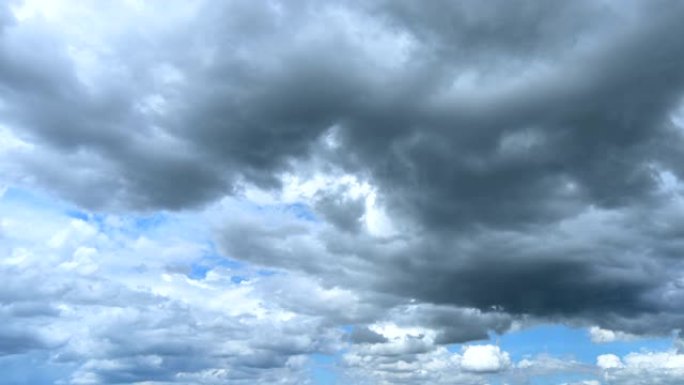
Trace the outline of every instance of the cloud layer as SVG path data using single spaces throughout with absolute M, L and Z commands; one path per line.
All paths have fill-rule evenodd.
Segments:
M 383 383 L 446 383 L 452 373 L 464 383 L 484 383 L 491 373 L 514 372 L 520 367 L 495 345 L 473 345 L 459 353 L 447 347 L 543 321 L 591 328 L 591 338 L 600 343 L 670 335 L 684 324 L 684 265 L 682 261 L 684 98 L 684 5 L 675 1 L 577 1 L 565 4 L 525 1 L 436 1 L 426 5 L 408 1 L 170 2 L 163 8 L 137 1 L 71 4 L 30 0 L 0 4 L 0 183 L 11 191 L 31 190 L 68 202 L 88 214 L 81 219 L 3 214 L 1 314 L 7 325 L 0 334 L 0 355 L 48 351 L 60 362 L 76 365 L 71 383 L 133 383 L 143 381 L 198 383 L 269 383 L 279 380 L 305 384 L 310 355 L 345 351 L 344 366 L 353 380 Z M 604 358 L 598 362 L 610 384 L 648 376 L 670 382 L 671 365 L 641 365 L 635 356 Z M 189 240 L 171 233 L 147 241 L 139 224 L 98 224 L 98 218 L 156 217 L 182 216 L 185 230 L 203 237 Z M 249 270 L 244 277 L 221 265 L 204 266 L 207 252 Z M 205 277 L 190 277 L 198 266 L 208 270 Z M 92 327 L 72 333 L 81 322 Z

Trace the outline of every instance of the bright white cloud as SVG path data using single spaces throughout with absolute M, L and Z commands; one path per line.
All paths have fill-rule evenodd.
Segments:
M 619 331 L 615 331 L 601 328 L 597 326 L 592 326 L 594 327 L 589 328 L 589 333 L 591 341 L 595 343 L 607 343 L 619 341 L 632 341 L 638 337 L 632 334 Z
M 609 369 L 620 368 L 624 366 L 619 357 L 613 354 L 605 354 L 597 357 L 597 366 L 602 369 Z
M 606 355 L 602 355 L 597 358 L 597 364 L 603 371 L 603 375 L 607 383 L 613 385 L 640 385 L 644 384 L 667 385 L 671 385 L 680 384 L 684 375 L 684 355 L 673 350 L 665 352 L 653 352 L 631 353 L 621 358 L 611 354 Z
M 493 345 L 469 345 L 464 348 L 462 361 L 461 364 L 463 369 L 467 371 L 479 373 L 498 372 L 506 369 L 510 367 L 511 361 L 508 353 L 501 350 L 500 347 Z

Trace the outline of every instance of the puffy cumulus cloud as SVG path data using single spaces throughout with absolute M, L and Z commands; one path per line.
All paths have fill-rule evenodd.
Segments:
M 541 354 L 531 357 L 526 357 L 511 366 L 509 378 L 515 383 L 526 383 L 544 378 L 548 383 L 559 376 L 570 375 L 574 377 L 597 377 L 598 371 L 597 366 L 579 361 L 571 357 L 556 357 L 546 354 Z M 592 379 L 571 384 L 592 384 Z
M 631 353 L 621 358 L 613 354 L 602 355 L 597 358 L 597 364 L 603 371 L 603 375 L 607 383 L 619 385 L 631 385 L 650 384 L 667 385 L 680 383 L 681 379 L 684 375 L 684 355 L 680 354 L 675 351 L 669 351 L 667 352 L 651 352 Z
M 457 383 L 470 384 L 486 384 L 492 376 L 506 373 L 512 364 L 508 353 L 493 345 L 472 345 L 464 346 L 461 353 L 453 352 L 435 342 L 436 333 L 432 330 L 416 326 L 404 326 L 389 322 L 372 324 L 361 331 L 351 334 L 354 343 L 344 355 L 342 364 L 344 377 L 353 383 L 366 384 L 420 384 L 424 383 L 447 384 Z
M 619 357 L 613 354 L 605 354 L 597 357 L 597 367 L 604 369 L 611 369 L 624 367 Z
M 393 324 L 383 324 L 372 326 L 373 334 L 382 336 L 384 340 L 364 341 L 359 345 L 352 345 L 350 351 L 343 356 L 344 375 L 353 383 L 366 384 L 420 384 L 424 383 L 447 384 L 459 383 L 468 384 L 486 384 L 492 377 L 506 375 L 512 363 L 508 353 L 493 345 L 472 345 L 464 346 L 461 354 L 452 352 L 441 346 L 434 344 L 434 334 L 419 328 L 403 328 Z
M 566 357 L 555 357 L 543 354 L 513 362 L 508 353 L 494 345 L 464 345 L 459 352 L 454 352 L 439 346 L 423 351 L 403 352 L 399 355 L 388 355 L 375 354 L 365 347 L 354 346 L 344 356 L 343 364 L 347 378 L 351 383 L 368 384 L 422 384 L 426 383 L 445 384 L 476 384 L 507 383 L 514 384 L 543 383 L 569 385 L 601 385 L 600 381 L 596 379 L 600 372 L 597 366 Z M 424 330 L 404 328 L 386 324 L 373 329 L 391 341 L 398 343 L 427 336 Z M 583 378 L 589 379 L 575 382 L 562 382 L 562 378 Z
M 589 328 L 589 333 L 591 341 L 595 343 L 607 343 L 619 341 L 630 341 L 634 340 L 637 336 L 631 334 L 622 332 L 605 329 L 596 326 L 592 326 L 594 327 Z
M 472 372 L 481 373 L 498 372 L 507 368 L 512 364 L 508 353 L 502 351 L 498 346 L 490 345 L 469 345 L 464 348 L 461 364 L 463 370 Z
M 70 216 L 60 207 L 42 207 L 11 189 L 0 202 L 2 231 L 0 270 L 4 282 L 0 291 L 0 317 L 3 327 L 0 337 L 0 356 L 4 358 L 43 353 L 46 360 L 64 374 L 59 380 L 65 384 L 171 383 L 194 384 L 246 384 L 259 383 L 306 384 L 310 379 L 310 354 L 336 352 L 342 344 L 342 330 L 329 325 L 319 314 L 299 313 L 284 300 L 267 300 L 266 293 L 286 291 L 295 296 L 304 297 L 298 290 L 315 290 L 319 297 L 309 299 L 308 306 L 316 308 L 315 301 L 330 302 L 341 295 L 300 277 L 300 289 L 290 286 L 276 275 L 271 278 L 249 268 L 228 267 L 219 259 L 209 266 L 205 278 L 192 277 L 192 267 L 205 262 L 210 249 L 200 234 L 191 235 L 196 225 L 179 215 L 153 219 L 81 214 Z
M 464 371 L 461 365 L 462 357 L 458 354 L 449 352 L 446 348 L 440 347 L 419 353 L 390 356 L 374 354 L 357 350 L 346 353 L 343 358 L 344 373 L 346 380 L 356 384 L 376 384 L 380 385 L 399 384 L 421 384 L 425 383 L 438 384 L 451 384 L 455 383 L 473 385 L 487 384 L 487 379 L 480 375 Z

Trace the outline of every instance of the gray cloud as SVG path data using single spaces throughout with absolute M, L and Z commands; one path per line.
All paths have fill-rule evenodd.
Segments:
M 258 370 L 299 370 L 299 356 L 327 349 L 330 325 L 359 324 L 350 341 L 380 349 L 388 343 L 364 327 L 382 319 L 435 331 L 436 345 L 486 338 L 488 332 L 504 333 L 516 319 L 534 319 L 593 325 L 636 334 L 666 334 L 682 325 L 682 314 L 681 197 L 683 126 L 674 116 L 681 107 L 684 88 L 683 4 L 672 1 L 632 2 L 577 1 L 563 5 L 528 1 L 416 3 L 403 1 L 195 4 L 175 14 L 173 9 L 132 11 L 123 5 L 108 5 L 107 12 L 123 22 L 98 26 L 97 12 L 84 8 L 85 17 L 66 12 L 66 26 L 46 19 L 14 20 L 7 4 L 0 7 L 0 122 L 29 147 L 1 154 L 9 183 L 44 189 L 86 208 L 107 212 L 197 209 L 252 188 L 278 192 L 287 182 L 285 174 L 306 178 L 308 172 L 347 173 L 369 184 L 396 231 L 380 237 L 368 228 L 367 197 L 351 197 L 346 189 L 323 187 L 306 202 L 316 218 L 253 217 L 223 210 L 215 236 L 222 254 L 297 277 L 291 292 L 277 290 L 288 285 L 275 277 L 255 290 L 274 303 L 320 323 L 306 327 L 327 336 L 320 341 L 290 325 L 259 325 L 263 338 L 251 341 L 240 356 L 210 351 L 200 342 L 186 347 L 199 360 L 181 363 L 176 357 L 185 349 L 168 341 L 196 335 L 193 328 L 179 332 L 151 323 L 129 338 L 150 342 L 131 352 L 132 339 L 115 340 L 129 324 L 115 325 L 94 338 L 111 341 L 106 354 L 82 366 L 75 383 L 95 376 L 100 382 L 130 382 L 145 378 L 170 381 L 171 368 L 187 365 L 188 381 L 250 381 Z M 3 317 L 58 317 L 53 301 L 67 299 L 73 306 L 94 306 L 105 298 L 111 306 L 133 302 L 146 310 L 157 298 L 92 278 L 56 280 L 22 290 L 38 274 L 7 267 L 0 295 Z M 16 340 L 3 339 L 3 353 L 46 348 L 30 333 Z M 193 325 L 194 316 L 176 307 L 158 316 L 170 324 Z M 412 340 L 410 357 L 428 354 L 435 346 Z M 381 373 L 377 377 L 405 383 L 428 380 Z M 210 371 L 228 362 L 240 368 L 235 372 Z M 384 365 L 382 355 L 367 352 L 371 363 Z M 106 359 L 115 356 L 121 370 L 112 371 Z M 34 298 L 45 298 L 45 308 L 32 308 Z M 226 338 L 240 340 L 237 333 L 223 330 Z M 206 342 L 217 335 L 198 335 Z
M 586 4 L 569 12 L 586 12 L 593 17 L 578 24 L 557 9 L 514 8 L 518 13 L 496 28 L 524 28 L 519 32 L 521 47 L 497 40 L 506 50 L 488 41 L 479 29 L 459 31 L 455 19 L 470 17 L 474 26 L 488 27 L 501 11 L 473 5 L 439 13 L 405 6 L 373 9 L 399 31 L 438 42 L 420 46 L 415 52 L 428 49 L 439 65 L 417 60 L 397 71 L 416 71 L 434 80 L 419 76 L 422 89 L 411 94 L 403 87 L 374 90 L 363 107 L 345 114 L 334 130 L 338 144 L 328 157 L 351 172 L 362 172 L 378 188 L 392 217 L 411 223 L 412 240 L 395 248 L 373 245 L 373 241 L 336 235 L 322 236 L 332 256 L 323 259 L 319 250 L 283 248 L 291 255 L 307 255 L 303 261 L 284 258 L 280 251 L 259 251 L 260 263 L 299 268 L 318 275 L 343 269 L 339 266 L 365 261 L 381 275 L 369 279 L 373 289 L 431 303 L 488 309 L 501 308 L 510 313 L 562 319 L 582 318 L 645 333 L 638 320 L 650 314 L 670 313 L 669 321 L 652 332 L 664 333 L 677 324 L 680 313 L 659 298 L 665 291 L 676 297 L 678 267 L 673 268 L 666 243 L 678 244 L 676 238 L 653 234 L 646 222 L 675 223 L 680 220 L 664 212 L 673 208 L 660 178 L 663 171 L 678 173 L 678 158 L 669 149 L 682 138 L 670 117 L 682 94 L 681 48 L 669 35 L 678 25 L 679 6 L 657 3 L 633 6 L 650 15 L 648 21 L 639 17 L 623 24 L 632 8 L 599 11 Z M 453 40 L 453 50 L 469 49 L 491 60 L 485 70 L 442 47 Z M 549 26 L 525 23 L 526 16 L 574 33 L 551 35 L 537 33 Z M 511 57 L 531 66 L 518 81 L 502 74 L 521 70 L 507 62 Z M 450 85 L 465 73 L 478 77 L 470 88 Z M 369 283 L 364 272 L 338 278 L 338 282 Z M 227 254 L 254 260 L 234 247 L 243 242 L 232 239 Z M 410 85 L 411 77 L 406 75 L 399 84 Z M 470 45 L 468 32 L 479 35 Z M 449 21 L 431 22 L 451 14 Z M 563 53 L 557 47 L 570 44 Z M 538 15 L 549 12 L 548 20 Z
M 612 384 L 627 385 L 649 383 L 666 385 L 676 383 L 684 372 L 684 357 L 673 351 L 667 352 L 631 353 L 621 358 L 611 354 L 602 355 L 597 358 L 597 366 L 602 370 L 605 381 Z
M 328 7 L 302 1 L 297 12 L 280 6 L 230 4 L 221 9 L 198 9 L 197 14 L 207 26 L 186 35 L 162 35 L 155 51 L 134 35 L 122 46 L 109 47 L 117 54 L 132 56 L 116 64 L 123 68 L 99 86 L 95 95 L 79 80 L 64 43 L 24 26 L 5 39 L 3 81 L 10 122 L 29 131 L 40 141 L 59 150 L 58 158 L 74 159 L 73 151 L 86 153 L 70 170 L 84 168 L 84 177 L 93 157 L 115 178 L 94 171 L 95 185 L 109 186 L 98 200 L 79 195 L 82 188 L 59 170 L 43 168 L 49 164 L 34 161 L 30 172 L 71 198 L 91 206 L 113 203 L 141 208 L 178 208 L 205 202 L 228 191 L 242 177 L 261 186 L 278 186 L 280 173 L 290 169 L 292 161 L 309 155 L 318 138 L 336 123 L 340 131 L 339 161 L 369 172 L 394 211 L 417 217 L 429 227 L 485 225 L 513 226 L 558 220 L 592 204 L 604 207 L 617 207 L 647 199 L 657 185 L 648 166 L 654 163 L 677 169 L 670 156 L 660 149 L 673 139 L 664 121 L 680 95 L 682 53 L 675 39 L 662 38 L 677 30 L 679 5 L 662 2 L 603 10 L 590 3 L 572 3 L 567 9 L 525 2 L 483 5 L 473 2 L 417 8 L 409 3 L 378 3 L 365 8 Z M 337 12 L 346 12 L 353 21 L 400 34 L 413 43 L 404 62 L 394 64 L 392 71 L 382 71 L 379 62 L 392 60 L 366 48 L 340 21 Z M 162 112 L 140 107 L 151 97 L 163 97 Z M 650 16 L 620 24 L 632 8 Z M 182 81 L 163 80 L 162 67 L 178 73 Z M 470 88 L 458 87 L 458 80 L 471 74 L 477 78 Z M 522 68 L 532 72 L 516 83 L 510 76 Z M 22 49 L 26 40 L 46 46 L 40 50 Z M 179 43 L 189 48 L 180 52 L 171 48 Z M 563 188 L 572 182 L 575 192 Z M 293 33 L 281 32 L 295 25 Z M 42 114 L 31 113 L 38 105 Z
M 350 340 L 354 343 L 360 344 L 367 343 L 372 343 L 372 344 L 388 342 L 387 338 L 371 330 L 368 327 L 362 326 L 360 327 L 355 327 L 350 336 Z
M 342 193 L 333 191 L 320 194 L 321 195 L 314 204 L 315 209 L 322 214 L 324 220 L 344 231 L 348 231 L 355 232 L 359 230 L 362 225 L 361 220 L 365 210 L 365 203 L 363 199 L 357 198 L 358 199 L 351 198 Z
M 168 267 L 191 262 L 196 245 L 189 239 L 172 241 L 151 231 L 141 238 L 131 231 L 134 225 L 113 217 L 83 220 L 70 218 L 58 209 L 39 208 L 37 212 L 29 205 L 9 207 L 3 199 L 0 203 L 4 236 L 0 249 L 1 254 L 0 273 L 5 283 L 0 291 L 0 358 L 45 364 L 38 369 L 45 377 L 67 384 L 111 384 L 144 382 L 210 384 L 272 383 L 276 378 L 286 384 L 306 384 L 309 354 L 335 352 L 342 343 L 342 332 L 330 326 L 326 319 L 284 308 L 288 301 L 268 301 L 269 293 L 287 290 L 293 297 L 305 297 L 299 290 L 315 290 L 325 296 L 325 290 L 311 281 L 302 282 L 299 289 L 276 277 L 271 280 L 246 271 L 237 272 L 226 268 L 215 268 L 207 280 L 191 280 L 185 273 L 169 272 Z M 309 296 L 308 308 L 325 308 L 324 299 Z M 173 224 L 161 224 L 166 236 L 175 231 Z M 240 284 L 233 282 L 230 276 L 242 274 L 247 280 Z M 17 383 L 27 383 L 29 377 L 24 373 Z M 11 365 L 5 367 L 11 379 L 14 374 Z
M 667 334 L 681 323 L 682 313 L 677 305 L 682 294 L 678 283 L 681 266 L 668 252 L 680 242 L 676 239 L 663 240 L 660 231 L 653 232 L 653 223 L 679 223 L 682 211 L 679 203 L 671 202 L 659 208 L 624 210 L 589 210 L 554 227 L 536 226 L 522 231 L 482 230 L 459 237 L 418 235 L 382 241 L 365 234 L 331 233 L 296 219 L 280 223 L 268 217 L 259 222 L 231 221 L 219 230 L 225 253 L 257 264 L 301 271 L 321 277 L 328 284 L 352 288 L 377 308 L 400 307 L 409 299 L 417 301 L 415 323 L 422 325 L 431 325 L 443 331 L 442 342 L 458 342 L 486 337 L 488 331 L 505 332 L 513 319 L 519 316 L 532 316 L 553 321 L 577 322 L 640 334 Z M 481 313 L 470 310 L 463 312 L 459 307 L 480 309 Z M 391 319 L 403 319 L 398 312 Z M 262 237 L 264 230 L 274 236 Z M 440 304 L 434 308 L 420 304 Z

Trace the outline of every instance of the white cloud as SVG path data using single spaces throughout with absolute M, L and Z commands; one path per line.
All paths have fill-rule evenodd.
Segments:
M 583 381 L 568 383 L 564 383 L 560 385 L 601 385 L 601 383 L 597 380 L 583 380 Z
M 488 382 L 485 378 L 476 373 L 465 372 L 461 366 L 462 358 L 460 354 L 449 352 L 445 347 L 436 347 L 426 352 L 413 352 L 390 357 L 376 354 L 370 351 L 354 349 L 343 356 L 343 363 L 345 370 L 344 374 L 347 378 L 347 383 L 358 384 L 390 385 L 395 384 L 423 384 L 446 385 L 454 384 L 483 385 Z
M 4 256 L 0 261 L 0 274 L 4 280 L 0 292 L 0 320 L 6 333 L 0 333 L 0 355 L 45 351 L 56 362 L 75 368 L 68 378 L 63 378 L 65 384 L 99 384 L 144 381 L 213 384 L 240 381 L 255 383 L 303 384 L 307 381 L 308 355 L 315 352 L 335 352 L 343 334 L 334 324 L 325 325 L 317 309 L 352 306 L 355 299 L 347 291 L 320 287 L 317 282 L 304 277 L 283 279 L 282 273 L 271 277 L 260 275 L 249 269 L 210 265 L 205 280 L 192 279 L 188 276 L 193 264 L 202 263 L 207 247 L 203 237 L 195 232 L 194 217 L 187 224 L 184 215 L 170 215 L 153 225 L 139 226 L 134 218 L 101 216 L 78 219 L 66 215 L 64 208 L 56 205 L 38 206 L 28 200 L 24 202 L 0 203 L 3 237 L 0 249 Z M 307 298 L 308 302 L 300 312 L 291 299 L 271 298 L 278 291 L 294 298 Z M 242 283 L 233 282 L 233 276 L 242 276 Z
M 601 328 L 597 326 L 592 326 L 594 327 L 589 328 L 589 332 L 590 338 L 593 343 L 607 343 L 621 341 L 630 341 L 634 340 L 638 337 L 632 334 L 619 331 L 615 331 Z
M 597 366 L 602 369 L 609 369 L 620 368 L 624 366 L 619 357 L 613 354 L 605 354 L 597 357 Z
M 477 373 L 496 372 L 502 371 L 510 367 L 511 361 L 508 353 L 501 350 L 498 346 L 492 345 L 469 345 L 464 348 L 463 358 L 461 363 L 463 370 Z
M 607 383 L 614 385 L 640 385 L 644 384 L 669 385 L 681 384 L 682 378 L 684 378 L 684 354 L 680 354 L 673 350 L 665 352 L 649 352 L 631 353 L 625 356 L 621 359 L 613 354 L 602 355 L 598 357 L 597 364 L 603 371 L 603 375 Z

